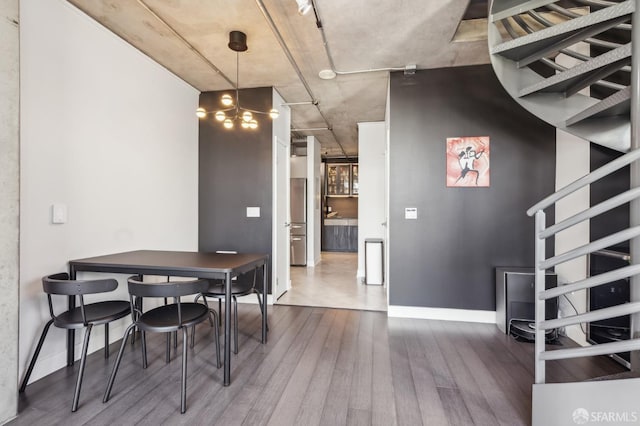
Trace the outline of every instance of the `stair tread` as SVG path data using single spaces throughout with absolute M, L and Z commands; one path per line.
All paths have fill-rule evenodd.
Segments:
M 628 114 L 630 110 L 631 92 L 631 87 L 628 87 L 615 93 L 573 116 L 564 121 L 566 126 L 571 126 L 583 120 L 608 117 L 620 115 Z
M 557 0 L 506 0 L 495 6 L 491 19 L 493 22 L 513 16 L 541 7 L 545 6 L 556 1 Z
M 567 21 L 499 44 L 491 48 L 491 54 L 499 54 L 513 60 L 519 60 L 543 49 L 550 44 L 554 44 L 580 31 L 588 31 L 590 27 L 593 28 L 600 24 L 604 24 L 610 22 L 612 27 L 617 25 L 619 20 L 633 13 L 635 6 L 633 0 L 627 0 L 625 2 L 573 19 Z
M 526 96 L 533 93 L 543 91 L 563 91 L 577 81 L 584 78 L 589 74 L 615 63 L 631 59 L 631 42 L 625 45 L 600 55 L 571 68 L 566 71 L 558 73 L 535 84 L 525 88 L 520 91 L 520 96 Z

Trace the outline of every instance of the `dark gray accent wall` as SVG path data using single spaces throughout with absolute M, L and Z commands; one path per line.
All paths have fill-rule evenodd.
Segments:
M 614 233 L 628 228 L 630 224 L 630 219 L 629 204 L 627 203 L 620 206 L 589 220 L 590 232 L 590 240 L 594 241 Z M 595 182 L 590 185 L 590 205 L 593 206 L 627 190 L 630 188 L 630 168 L 627 166 Z M 590 170 L 593 171 L 624 154 L 596 144 L 591 144 L 590 149 Z M 629 242 L 625 241 L 617 246 L 609 248 L 620 252 L 629 253 Z
M 391 305 L 486 310 L 495 310 L 495 267 L 506 266 L 528 267 L 534 264 L 534 221 L 526 215 L 526 209 L 554 191 L 555 171 L 555 129 L 526 112 L 505 93 L 489 65 L 419 71 L 413 77 L 392 72 L 390 84 L 390 162 L 389 273 Z M 447 188 L 445 181 L 445 149 L 446 137 L 489 136 L 491 155 L 491 186 L 487 188 Z M 418 220 L 404 220 L 404 207 L 417 207 Z M 551 240 L 546 253 L 552 253 Z
M 272 256 L 272 124 L 268 116 L 260 115 L 255 117 L 259 123 L 259 128 L 255 130 L 247 130 L 237 127 L 231 130 L 226 129 L 211 116 L 201 120 L 199 127 L 199 251 L 234 250 L 241 252 L 267 253 Z M 240 93 L 241 106 L 253 109 L 267 111 L 272 107 L 272 88 L 242 89 Z M 222 94 L 231 92 L 203 92 L 200 96 L 200 106 L 208 111 L 222 108 L 219 100 Z M 260 218 L 246 218 L 246 207 L 260 207 L 261 214 Z

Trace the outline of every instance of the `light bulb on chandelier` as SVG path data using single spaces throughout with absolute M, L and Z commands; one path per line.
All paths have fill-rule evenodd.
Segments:
M 228 47 L 232 50 L 236 52 L 236 77 L 235 100 L 230 94 L 226 93 L 220 99 L 221 104 L 227 108 L 216 111 L 208 111 L 201 107 L 197 108 L 196 113 L 197 117 L 204 118 L 209 114 L 213 114 L 216 120 L 222 122 L 224 128 L 229 129 L 234 128 L 234 121 L 240 121 L 241 128 L 254 130 L 258 128 L 258 121 L 254 118 L 253 114 L 258 114 L 267 115 L 272 119 L 277 119 L 279 116 L 279 111 L 273 107 L 268 112 L 245 108 L 241 106 L 239 95 L 239 52 L 247 51 L 246 34 L 240 31 L 231 31 L 229 34 L 229 42 Z

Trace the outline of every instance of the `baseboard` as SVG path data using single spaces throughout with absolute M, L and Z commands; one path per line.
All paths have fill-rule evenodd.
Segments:
M 424 319 L 485 323 L 496 323 L 496 311 L 470 310 L 442 308 L 417 307 L 389 305 L 387 311 L 388 317 Z

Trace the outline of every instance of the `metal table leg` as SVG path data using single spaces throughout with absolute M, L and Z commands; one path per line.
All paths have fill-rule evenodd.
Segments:
M 268 289 L 267 269 L 267 262 L 265 259 L 263 266 L 263 277 L 262 300 L 263 307 L 262 311 L 263 315 L 262 316 L 262 344 L 267 343 L 267 296 Z
M 230 383 L 230 370 L 231 348 L 230 342 L 231 328 L 231 278 L 231 273 L 227 272 L 225 279 L 225 307 L 224 338 L 224 378 L 223 382 L 224 386 L 228 386 Z

